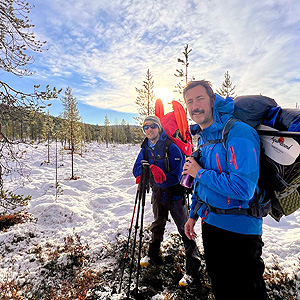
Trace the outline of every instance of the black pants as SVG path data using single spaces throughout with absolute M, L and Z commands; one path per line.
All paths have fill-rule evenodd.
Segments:
M 194 240 L 189 240 L 186 235 L 184 229 L 185 224 L 188 218 L 187 206 L 184 202 L 183 198 L 179 200 L 171 200 L 166 203 L 162 201 L 161 197 L 157 197 L 154 193 L 151 200 L 154 218 L 154 221 L 151 226 L 152 236 L 152 242 L 163 241 L 163 237 L 169 212 L 171 215 L 176 225 L 178 231 L 182 238 L 184 244 L 186 256 L 186 272 L 190 275 L 195 276 L 200 266 L 200 260 L 196 243 Z
M 261 258 L 263 243 L 260 235 L 248 235 L 231 232 L 203 223 L 202 228 L 202 233 L 204 249 L 204 254 L 206 262 L 208 275 L 210 276 L 213 290 L 216 300 L 264 300 L 268 299 L 265 284 L 263 277 L 264 269 L 264 264 Z

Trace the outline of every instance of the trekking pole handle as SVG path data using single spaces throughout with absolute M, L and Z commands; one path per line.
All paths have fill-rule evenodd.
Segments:
M 144 164 L 143 162 L 143 166 L 145 169 L 147 182 L 146 180 L 146 192 L 149 193 L 150 189 L 150 164 L 149 162 L 145 162 Z
M 147 170 L 151 169 L 148 167 L 150 166 L 149 162 L 145 160 L 141 160 L 142 167 L 141 170 L 141 179 L 139 185 L 140 194 L 139 195 L 139 199 L 140 201 L 143 197 L 143 194 L 147 192 L 146 191 L 148 192 L 149 180 L 149 171 Z

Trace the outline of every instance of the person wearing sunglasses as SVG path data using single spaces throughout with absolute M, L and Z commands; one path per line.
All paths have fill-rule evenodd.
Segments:
M 191 283 L 195 277 L 200 266 L 200 259 L 198 253 L 196 241 L 188 239 L 184 231 L 184 226 L 188 218 L 187 206 L 185 202 L 184 192 L 183 188 L 180 184 L 180 180 L 185 158 L 181 151 L 168 137 L 161 125 L 159 118 L 155 116 L 148 116 L 144 119 L 142 128 L 146 137 L 141 146 L 141 150 L 137 158 L 133 168 L 133 173 L 136 178 L 136 183 L 140 182 L 142 165 L 141 161 L 145 160 L 149 162 L 151 171 L 150 185 L 152 189 L 152 195 L 151 200 L 154 219 L 151 225 L 150 229 L 152 233 L 148 251 L 148 255 L 142 258 L 140 264 L 143 268 L 151 264 L 163 264 L 163 260 L 160 254 L 160 248 L 164 233 L 169 212 L 173 219 L 182 238 L 184 244 L 186 256 L 186 273 L 179 282 L 179 285 L 186 286 Z

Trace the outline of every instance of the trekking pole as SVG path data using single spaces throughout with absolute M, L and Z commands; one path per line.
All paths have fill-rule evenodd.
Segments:
M 128 288 L 127 295 L 127 299 L 129 299 L 130 292 L 130 288 L 132 276 L 132 272 L 134 261 L 134 259 L 136 244 L 137 231 L 139 226 L 138 224 L 139 220 L 140 207 L 141 201 L 141 195 L 143 194 L 143 190 L 145 187 L 144 180 L 143 175 L 144 177 L 143 166 L 142 168 L 141 178 L 140 185 L 140 189 L 138 199 L 137 215 L 136 218 L 134 236 L 133 243 L 133 247 L 132 251 L 130 267 L 129 272 Z M 146 162 L 148 162 L 144 160 L 141 161 L 142 164 Z
M 150 163 L 146 162 L 142 164 L 143 168 L 142 172 L 144 172 L 143 176 L 144 182 L 143 181 L 144 186 L 142 190 L 141 199 L 142 197 L 142 209 L 141 214 L 140 229 L 139 240 L 138 259 L 137 266 L 136 285 L 136 297 L 138 294 L 139 278 L 140 268 L 141 252 L 143 236 L 143 227 L 144 209 L 145 205 L 146 193 L 149 193 L 149 188 L 150 168 Z
M 189 214 L 190 210 L 190 199 L 189 195 L 190 197 L 190 192 L 188 188 L 184 187 L 184 197 L 186 202 L 185 204 L 187 207 L 187 211 Z
M 133 223 L 135 214 L 136 206 L 139 195 L 139 186 L 138 186 L 135 199 L 134 207 L 131 221 L 129 229 L 127 242 L 126 246 L 125 253 L 123 260 L 123 264 L 121 274 L 119 290 L 119 294 L 121 291 L 122 285 L 124 273 L 125 267 L 125 262 L 128 255 L 129 246 Z

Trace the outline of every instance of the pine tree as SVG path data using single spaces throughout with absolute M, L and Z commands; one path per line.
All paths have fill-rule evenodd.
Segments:
M 119 135 L 120 143 L 124 144 L 127 143 L 126 125 L 126 121 L 123 119 L 121 122 L 119 129 L 120 131 Z
M 109 125 L 110 125 L 110 122 L 107 115 L 105 116 L 104 127 L 104 139 L 106 144 L 106 148 L 108 148 L 108 144 L 111 139 L 112 135 L 112 131 Z
M 31 133 L 30 134 L 30 137 L 31 141 L 40 141 L 41 139 L 41 129 L 43 126 L 44 121 L 44 117 L 42 113 L 38 113 L 34 110 L 31 110 L 27 115 L 26 124 L 28 127 L 29 131 L 27 134 Z
M 184 86 L 186 86 L 188 82 L 188 74 L 189 60 L 189 56 L 192 50 L 193 49 L 188 49 L 188 43 L 184 48 L 183 56 L 184 54 L 184 59 L 178 58 L 177 61 L 183 65 L 184 65 L 185 69 L 186 70 L 180 69 L 176 69 L 176 73 L 174 75 L 177 77 L 181 78 L 180 82 L 175 86 L 175 92 L 177 92 L 181 94 L 182 96 Z M 185 102 L 181 95 L 179 101 L 180 102 L 184 105 L 185 108 Z
M 236 97 L 235 92 L 235 87 L 237 86 L 232 86 L 232 84 L 230 76 L 228 70 L 224 75 L 225 79 L 221 86 L 220 90 L 217 90 L 217 93 L 222 96 L 225 97 L 230 97 L 234 98 Z
M 36 39 L 35 35 L 32 31 L 34 25 L 30 23 L 28 15 L 32 8 L 26 1 L 20 0 L 0 0 L 0 73 L 6 72 L 14 75 L 18 77 L 29 76 L 33 74 L 27 67 L 34 62 L 33 52 L 42 52 L 42 48 L 46 42 L 43 42 Z M 22 114 L 18 120 L 16 117 L 21 111 L 20 107 L 32 110 L 38 110 L 43 100 L 48 100 L 52 98 L 57 98 L 59 91 L 54 88 L 52 91 L 47 85 L 45 91 L 39 91 L 40 85 L 34 85 L 32 93 L 26 93 L 16 89 L 4 81 L 0 80 L 0 110 L 5 110 L 5 119 L 0 118 L 2 124 L 3 120 L 7 126 L 7 132 L 10 138 L 16 138 L 25 139 L 27 133 L 25 130 L 27 123 Z M 15 155 L 18 151 L 16 143 L 12 143 L 8 137 L 1 131 L 0 164 L 0 177 L 12 172 L 12 165 L 9 161 L 14 161 L 19 174 L 23 174 L 21 169 L 23 165 L 20 161 L 21 157 Z M 15 200 L 19 201 L 18 195 L 8 194 L 3 188 L 3 176 L 0 181 L 0 207 L 7 204 L 11 201 Z M 19 126 L 17 131 L 15 126 Z
M 41 136 L 42 140 L 47 142 L 47 163 L 50 163 L 50 141 L 52 140 L 54 132 L 54 125 L 53 118 L 50 116 L 49 111 L 48 112 L 45 116 L 45 119 L 41 129 Z
M 10 73 L 20 77 L 33 75 L 35 73 L 28 69 L 28 65 L 34 63 L 34 57 L 31 52 L 42 52 L 44 46 L 46 42 L 37 40 L 34 33 L 30 30 L 35 26 L 30 23 L 28 15 L 33 7 L 23 0 L 1 0 L 0 5 L 0 68 L 2 71 Z M 57 98 L 57 92 L 55 88 L 52 90 L 47 86 L 45 91 L 39 91 L 39 85 L 34 85 L 34 93 L 26 93 L 17 90 L 5 82 L 0 80 L 0 94 L 1 92 L 0 103 L 12 107 L 23 106 L 30 109 L 37 108 L 41 100 L 45 100 L 53 98 Z M 30 55 L 27 54 L 29 51 Z
M 83 155 L 83 151 L 85 148 L 86 134 L 85 127 L 85 123 L 84 125 L 83 120 L 81 117 L 80 122 L 80 135 L 81 139 L 80 140 L 80 144 L 81 156 Z
M 131 143 L 132 141 L 132 136 L 130 126 L 128 122 L 127 124 L 124 129 L 124 130 L 126 137 L 126 143 Z
M 93 139 L 93 133 L 91 125 L 87 124 L 84 124 L 85 137 L 85 141 L 87 142 L 91 142 Z
M 69 143 L 69 148 L 71 151 L 71 164 L 72 170 L 71 179 L 76 179 L 74 176 L 74 154 L 83 139 L 82 136 L 82 127 L 80 123 L 81 118 L 80 117 L 80 113 L 77 107 L 77 99 L 73 96 L 71 87 L 67 87 L 65 92 L 65 96 L 61 100 L 63 104 L 64 108 L 63 116 L 64 122 L 63 126 L 64 126 L 63 130 L 66 138 Z
M 146 75 L 146 79 L 143 83 L 142 88 L 136 88 L 138 95 L 135 101 L 135 102 L 138 106 L 139 117 L 134 117 L 138 124 L 142 125 L 142 123 L 145 117 L 150 115 L 154 115 L 155 111 L 155 103 L 154 86 L 154 82 L 153 77 L 151 73 L 148 68 Z

